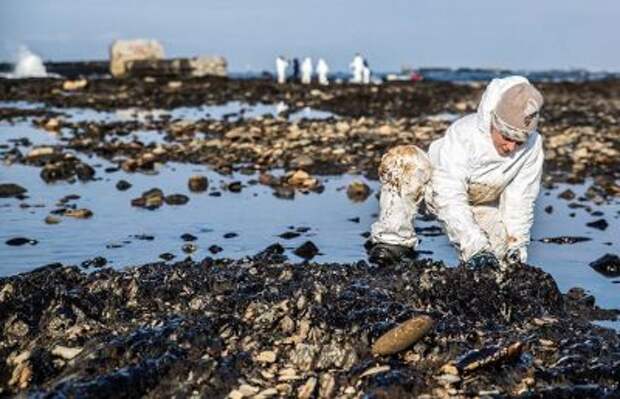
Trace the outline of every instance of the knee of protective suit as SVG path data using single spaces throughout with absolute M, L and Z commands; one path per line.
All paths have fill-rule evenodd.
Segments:
M 385 186 L 414 202 L 419 202 L 422 197 L 423 189 L 430 179 L 432 166 L 429 159 L 425 152 L 416 146 L 412 145 L 401 145 L 390 149 L 382 158 L 379 170 L 379 175 L 381 183 Z

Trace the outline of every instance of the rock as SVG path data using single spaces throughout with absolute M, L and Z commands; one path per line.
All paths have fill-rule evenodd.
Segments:
M 608 222 L 604 219 L 599 219 L 597 220 L 586 224 L 586 226 L 604 231 L 605 230 L 606 230 L 608 226 Z
M 30 151 L 26 156 L 27 161 L 36 162 L 42 159 L 43 158 L 47 158 L 56 154 L 55 148 L 51 147 L 39 147 Z
M 8 240 L 5 243 L 10 246 L 21 246 L 26 244 L 35 245 L 39 242 L 36 240 L 31 239 L 23 237 L 16 237 Z
M 567 200 L 572 200 L 576 197 L 575 193 L 571 190 L 570 189 L 566 189 L 566 190 L 559 194 L 558 197 L 559 198 Z
M 191 69 L 191 76 L 198 77 L 209 76 L 207 75 L 224 77 L 227 76 L 227 62 L 225 58 L 220 56 L 200 56 L 195 58 L 191 58 L 189 62 Z
M 491 365 L 495 365 L 511 361 L 517 359 L 521 354 L 523 347 L 523 343 L 519 342 L 514 343 L 504 347 L 493 346 L 479 350 L 474 350 L 467 353 L 454 364 L 459 373 L 471 373 Z M 452 373 L 446 373 L 452 375 Z
M 147 40 L 140 39 L 136 40 L 117 40 L 113 42 L 110 48 L 110 73 L 115 77 L 124 77 L 127 73 L 127 62 L 135 60 L 155 60 L 164 58 L 164 50 L 161 44 L 154 40 Z
M 318 180 L 309 175 L 308 173 L 302 170 L 297 170 L 288 177 L 287 181 L 289 185 L 296 187 L 308 189 L 315 188 L 318 184 Z
M 50 118 L 48 119 L 43 121 L 41 125 L 44 129 L 50 132 L 54 132 L 54 133 L 59 131 L 61 126 L 60 121 L 58 118 Z
M 322 347 L 316 362 L 316 368 L 325 370 L 335 368 L 349 369 L 358 360 L 356 352 L 350 345 L 346 344 L 345 345 L 332 341 L 332 342 Z
M 310 377 L 306 382 L 305 384 L 298 388 L 298 398 L 301 399 L 310 399 L 312 396 L 317 384 L 317 379 L 314 377 Z
M 155 236 L 146 234 L 137 234 L 135 235 L 130 236 L 138 240 L 147 241 L 153 241 L 155 238 Z
M 354 202 L 363 202 L 368 198 L 371 193 L 369 186 L 362 182 L 354 181 L 347 187 L 347 195 L 350 200 Z
M 91 267 L 98 268 L 105 266 L 107 263 L 107 259 L 103 257 L 99 256 L 96 257 L 82 262 L 81 265 L 83 268 L 87 268 Z
M 171 195 L 167 195 L 164 199 L 165 203 L 169 205 L 183 205 L 189 202 L 189 197 L 185 195 L 181 194 L 169 194 Z
M 202 77 L 207 75 L 224 77 L 227 76 L 227 63 L 225 59 L 221 57 L 202 56 L 195 58 L 152 59 L 130 60 L 125 63 L 125 74 L 134 77 L 148 77 L 153 76 L 166 77 L 182 77 L 186 78 L 193 77 Z M 168 85 L 170 89 L 177 89 L 182 86 L 182 82 L 172 81 L 172 85 Z
M 208 181 L 207 177 L 203 176 L 197 176 L 199 175 L 195 176 L 192 176 L 188 181 L 188 186 L 190 191 L 195 192 L 203 192 L 207 190 L 209 184 Z
M 164 200 L 164 196 L 163 191 L 157 188 L 153 188 L 142 193 L 142 196 L 131 201 L 132 206 L 143 207 L 151 210 L 159 208 L 163 204 Z
M 296 232 L 288 231 L 277 236 L 284 239 L 292 239 L 301 236 L 301 234 Z
M 419 316 L 410 319 L 400 324 L 383 334 L 372 346 L 372 353 L 376 355 L 388 355 L 397 353 L 407 348 L 425 336 L 434 327 L 434 320 L 428 316 Z
M 223 248 L 217 245 L 211 245 L 208 249 L 212 254 L 216 254 L 222 251 L 223 249 Z
M 119 180 L 116 184 L 116 186 L 117 190 L 121 191 L 125 191 L 132 187 L 132 184 L 128 182 L 125 180 Z
M 79 90 L 86 87 L 88 83 L 89 82 L 85 79 L 80 79 L 76 80 L 67 80 L 63 82 L 63 90 L 68 91 L 72 91 Z
M 192 241 L 196 241 L 197 239 L 197 237 L 193 235 L 188 233 L 185 233 L 181 235 L 181 239 L 184 241 L 188 242 Z
M 191 243 L 186 243 L 181 248 L 183 252 L 190 254 L 196 251 L 197 250 L 197 246 L 195 244 Z
M 319 398 L 324 399 L 332 398 L 334 396 L 334 392 L 336 384 L 335 378 L 329 373 L 325 373 L 321 375 L 319 383 L 320 384 L 319 393 Z
M 305 168 L 310 167 L 314 165 L 314 161 L 313 158 L 307 155 L 303 154 L 302 154 L 294 158 L 291 162 L 291 167 L 298 168 Z
M 170 253 L 166 252 L 159 255 L 159 259 L 160 258 L 166 261 L 169 261 L 175 258 L 175 255 L 174 255 Z
M 80 209 L 74 209 L 76 210 L 70 209 L 66 210 L 64 214 L 65 216 L 72 217 L 78 219 L 85 219 L 89 218 L 93 216 L 93 212 L 91 210 L 84 208 Z
M 95 169 L 91 167 L 91 166 L 84 163 L 78 163 L 75 168 L 75 172 L 79 180 L 84 181 L 92 180 L 95 174 Z
M 544 210 L 547 214 L 552 214 L 553 212 L 553 206 L 549 205 L 545 207 Z
M 606 277 L 610 277 L 614 278 L 620 276 L 620 256 L 613 254 L 607 254 L 590 263 L 590 267 Z
M 26 361 L 18 364 L 13 371 L 11 378 L 8 382 L 9 386 L 14 386 L 20 389 L 24 389 L 28 387 L 33 375 L 32 367 L 30 362 Z
M 579 287 L 572 287 L 567 291 L 566 296 L 569 300 L 588 308 L 592 308 L 595 304 L 595 299 L 593 295 L 587 294 L 583 288 Z
M 4 198 L 15 197 L 25 194 L 27 190 L 21 186 L 13 183 L 3 183 L 1 184 L 0 185 L 0 198 Z
M 573 244 L 581 242 L 590 241 L 591 241 L 591 238 L 587 237 L 571 236 L 560 236 L 558 237 L 548 237 L 540 239 L 539 241 L 544 243 L 565 244 Z
M 283 199 L 287 199 L 291 200 L 294 199 L 295 195 L 295 191 L 292 187 L 286 186 L 279 186 L 274 188 L 274 190 L 273 195 L 278 198 Z
M 72 348 L 59 345 L 57 345 L 52 349 L 51 353 L 56 356 L 60 357 L 66 360 L 70 360 L 74 358 L 81 353 L 83 349 L 78 347 Z
M 318 348 L 314 345 L 298 343 L 292 351 L 290 352 L 289 357 L 292 364 L 297 368 L 303 371 L 308 371 L 313 369 L 316 356 L 318 352 Z
M 228 191 L 235 193 L 238 193 L 242 191 L 242 184 L 240 181 L 236 181 L 228 184 L 227 187 Z
M 294 250 L 294 253 L 298 256 L 307 260 L 309 260 L 316 256 L 319 252 L 319 250 L 317 246 L 311 241 L 307 241 Z
M 263 351 L 258 354 L 255 358 L 256 361 L 263 363 L 274 363 L 276 360 L 276 353 L 273 351 Z
M 45 223 L 48 224 L 52 225 L 53 224 L 57 224 L 61 222 L 61 219 L 57 217 L 52 215 L 48 215 L 44 220 Z

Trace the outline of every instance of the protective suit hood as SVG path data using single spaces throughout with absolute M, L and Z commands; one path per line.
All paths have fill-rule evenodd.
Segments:
M 493 79 L 489 84 L 483 94 L 477 110 L 477 121 L 478 127 L 482 132 L 490 134 L 490 129 L 492 117 L 491 114 L 495 109 L 505 91 L 518 84 L 530 82 L 523 76 L 511 76 L 505 78 L 497 79 Z

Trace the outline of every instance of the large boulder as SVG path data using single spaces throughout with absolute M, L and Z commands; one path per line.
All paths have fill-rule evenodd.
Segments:
M 125 69 L 125 76 L 140 77 L 150 76 L 174 78 L 183 77 L 188 77 L 219 76 L 223 77 L 227 76 L 227 61 L 222 57 L 201 56 L 196 58 L 151 59 L 128 60 L 124 65 Z
M 127 71 L 126 64 L 128 61 L 143 60 L 155 60 L 164 58 L 164 50 L 162 45 L 158 42 L 154 40 L 138 39 L 134 40 L 117 40 L 113 42 L 110 48 L 110 72 L 115 77 L 122 77 L 126 75 Z

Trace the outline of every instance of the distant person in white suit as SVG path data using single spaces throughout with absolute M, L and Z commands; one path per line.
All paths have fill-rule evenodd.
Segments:
M 327 85 L 329 84 L 327 76 L 329 72 L 329 68 L 326 62 L 323 58 L 320 58 L 317 63 L 316 69 L 318 76 L 318 80 L 319 84 L 323 85 Z
M 282 56 L 278 56 L 276 60 L 276 65 L 277 83 L 282 84 L 286 83 L 286 71 L 289 65 L 289 63 L 287 59 Z
M 362 73 L 362 83 L 365 84 L 370 84 L 371 76 L 371 71 L 368 64 L 366 60 L 364 58 L 363 62 Z
M 310 57 L 306 57 L 303 61 L 301 67 L 301 80 L 302 84 L 310 84 L 312 79 L 313 69 L 312 61 Z
M 352 72 L 352 76 L 351 83 L 362 83 L 362 77 L 364 65 L 365 62 L 363 58 L 360 53 L 356 53 L 352 61 L 349 66 Z

